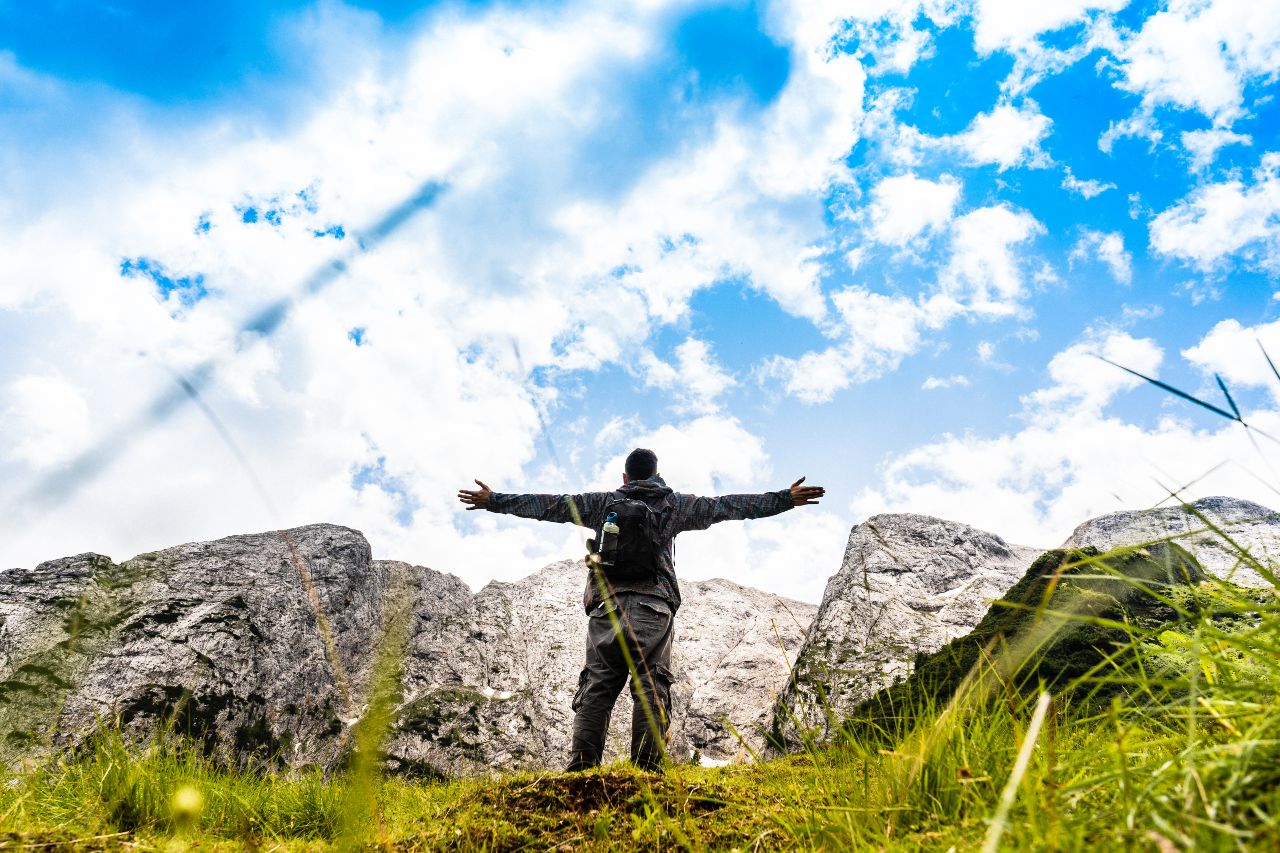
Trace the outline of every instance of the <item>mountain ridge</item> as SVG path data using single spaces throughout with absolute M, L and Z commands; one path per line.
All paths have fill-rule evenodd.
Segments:
M 363 715 L 380 635 L 394 605 L 408 603 L 410 618 L 399 703 L 385 749 L 389 763 L 408 772 L 447 776 L 557 766 L 565 759 L 584 633 L 580 597 L 586 569 L 580 560 L 560 560 L 516 581 L 491 582 L 475 592 L 454 575 L 396 560 L 374 560 L 363 534 L 342 525 L 323 524 L 175 546 L 118 563 L 90 552 L 0 573 L 0 755 L 11 761 L 75 747 L 99 724 L 116 722 L 132 737 L 147 737 L 164 720 L 233 761 L 332 767 L 347 749 L 351 726 Z M 914 514 L 880 514 L 852 527 L 840 569 L 828 580 L 821 605 L 796 601 L 724 579 L 681 582 L 686 600 L 677 620 L 671 756 L 729 762 L 760 752 L 770 741 L 794 746 L 806 737 L 829 738 L 842 715 L 874 692 L 908 676 L 914 658 L 969 632 L 1042 551 L 957 522 Z M 1172 535 L 1213 573 L 1262 584 L 1264 580 L 1191 522 L 1210 514 L 1263 555 L 1280 552 L 1280 515 L 1251 502 L 1213 497 L 1184 508 L 1101 516 L 1078 525 L 1068 542 L 1105 547 Z M 624 743 L 630 698 L 625 691 L 614 714 L 610 756 Z

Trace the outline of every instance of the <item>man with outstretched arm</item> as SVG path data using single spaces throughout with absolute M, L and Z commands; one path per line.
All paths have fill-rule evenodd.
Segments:
M 637 448 L 626 459 L 621 488 L 613 492 L 596 492 L 571 495 L 498 493 L 477 479 L 478 490 L 459 490 L 458 497 L 468 510 L 485 510 L 545 521 L 575 523 L 594 530 L 584 604 L 589 620 L 585 662 L 571 708 L 575 711 L 569 770 L 580 770 L 600 764 L 612 708 L 630 673 L 634 702 L 630 759 L 642 769 L 657 770 L 661 765 L 670 711 L 671 661 L 674 617 L 681 600 L 673 563 L 672 542 L 680 532 L 705 529 L 719 521 L 764 518 L 798 506 L 814 504 L 825 494 L 823 487 L 803 486 L 804 476 L 786 489 L 766 493 L 703 497 L 676 493 L 667 486 L 657 471 L 657 457 L 652 450 Z

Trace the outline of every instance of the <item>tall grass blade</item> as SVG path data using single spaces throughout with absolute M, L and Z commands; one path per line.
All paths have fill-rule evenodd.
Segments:
M 1002 791 L 996 813 L 993 817 L 982 849 L 983 853 L 996 853 L 1001 838 L 1007 825 L 1009 813 L 1026 770 L 1051 700 L 1050 693 L 1042 692 L 1037 703 L 1013 769 Z
M 367 708 L 353 729 L 351 761 L 345 779 L 346 795 L 341 814 L 342 831 L 338 840 L 340 849 L 357 849 L 383 830 L 378 798 L 382 782 L 383 744 L 391 729 L 402 697 L 402 676 L 413 616 L 413 593 L 408 583 L 403 580 L 392 589 L 386 604 L 381 641 L 377 645 L 367 688 Z
M 1102 356 L 1096 356 L 1100 359 L 1109 364 L 1146 381 L 1177 396 L 1233 421 L 1240 421 L 1239 416 L 1226 411 L 1216 406 L 1178 389 L 1168 384 L 1121 365 Z
M 1242 417 L 1238 408 L 1220 375 L 1215 373 L 1215 378 L 1234 414 L 1236 420 L 1242 421 Z
M 1280 380 L 1280 369 L 1278 369 L 1259 339 L 1255 339 L 1267 362 L 1279 382 Z

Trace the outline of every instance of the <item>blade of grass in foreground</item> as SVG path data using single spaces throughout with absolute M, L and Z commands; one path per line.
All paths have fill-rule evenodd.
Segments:
M 983 853 L 995 853 L 1008 822 L 1008 817 L 1019 785 L 1026 772 L 1029 761 L 1052 698 L 1048 692 L 1041 692 L 1012 771 L 1002 791 L 998 807 L 992 821 L 983 846 Z
M 1179 397 L 1189 401 L 1230 420 L 1243 422 L 1238 416 L 1224 410 L 1219 407 L 1198 398 L 1175 387 L 1119 364 L 1099 355 L 1099 359 L 1107 363 Z
M 1256 433 L 1280 445 L 1280 440 L 1244 421 L 1221 378 L 1215 375 L 1217 380 L 1234 412 L 1229 412 L 1166 383 L 1114 362 L 1098 354 L 1097 358 L 1115 367 L 1141 379 L 1174 395 L 1204 408 L 1229 420 L 1239 423 L 1251 433 Z M 1276 368 L 1268 356 L 1268 361 L 1274 372 Z

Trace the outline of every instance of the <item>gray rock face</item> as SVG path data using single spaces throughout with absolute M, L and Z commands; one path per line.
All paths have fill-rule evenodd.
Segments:
M 31 570 L 0 573 L 0 747 L 9 759 L 74 745 L 96 724 L 118 720 L 126 731 L 141 735 L 153 730 L 158 720 L 168 717 L 181 732 L 242 757 L 277 752 L 289 764 L 328 763 L 349 721 L 357 715 L 370 658 L 367 634 L 378 622 L 390 575 L 371 562 L 369 546 L 358 532 L 327 524 L 278 533 L 234 537 L 210 543 L 195 543 L 139 556 L 120 565 L 93 553 L 44 563 Z M 327 631 L 321 631 L 313 601 L 327 617 Z
M 1241 559 L 1240 553 L 1207 525 L 1205 518 L 1264 566 L 1275 566 L 1274 560 L 1280 559 L 1280 514 L 1252 502 L 1226 497 L 1210 497 L 1193 502 L 1194 512 L 1182 506 L 1140 511 L 1117 512 L 1092 519 L 1078 526 L 1061 547 L 1078 548 L 1091 545 L 1105 551 L 1113 547 L 1142 544 L 1170 537 L 1194 556 L 1208 572 L 1241 585 L 1257 587 L 1271 585 L 1254 568 Z
M 0 574 L 0 756 L 10 762 L 77 745 L 97 725 L 117 722 L 132 736 L 145 737 L 164 719 L 216 752 L 242 761 L 276 755 L 286 766 L 331 766 L 345 753 L 352 726 L 368 709 L 371 676 L 391 613 L 408 613 L 399 705 L 386 747 L 392 763 L 419 772 L 450 775 L 500 769 L 558 766 L 566 760 L 572 714 L 569 706 L 582 663 L 586 618 L 580 605 L 585 569 L 581 563 L 560 562 L 514 584 L 493 583 L 475 595 L 456 577 L 394 561 L 373 561 L 363 535 L 340 526 L 315 526 L 180 546 L 118 563 L 91 553 Z M 672 753 L 682 759 L 696 750 L 713 759 L 730 759 L 742 749 L 723 723 L 727 717 L 758 750 L 774 697 L 816 608 L 724 581 L 684 583 L 685 602 L 677 617 Z M 611 749 L 627 748 L 631 699 L 624 692 L 614 716 Z
M 918 652 L 931 652 L 973 629 L 994 599 L 1000 597 L 1025 571 L 1042 550 L 1009 544 L 998 536 L 959 523 L 913 514 L 878 514 L 852 530 L 840 571 L 828 581 L 821 606 L 801 648 L 793 677 L 782 692 L 775 722 L 774 735 L 792 745 L 811 737 L 822 742 L 857 703 L 908 674 L 911 661 Z
M 586 570 L 582 562 L 564 561 L 514 583 L 490 583 L 457 613 L 446 632 L 430 636 L 421 633 L 412 641 L 405 679 L 405 700 L 388 753 L 407 767 L 458 775 L 486 770 L 560 766 L 567 760 L 572 720 L 571 702 L 583 661 L 586 625 L 581 603 Z M 816 607 L 721 580 L 682 583 L 684 602 L 676 618 L 671 755 L 680 760 L 697 752 L 709 759 L 727 761 L 745 750 L 723 721 L 730 720 L 750 749 L 761 750 L 776 688 L 787 680 L 788 660 L 796 653 Z M 628 749 L 631 708 L 630 692 L 624 690 L 613 715 L 606 755 L 612 757 Z
M 397 652 L 399 693 L 386 748 L 391 763 L 405 770 L 444 775 L 559 766 L 565 762 L 585 636 L 581 597 L 586 568 L 578 561 L 559 562 L 515 583 L 491 583 L 475 595 L 454 576 L 395 561 L 374 561 L 360 532 L 332 525 L 315 526 L 179 546 L 118 563 L 87 553 L 0 574 L 0 760 L 8 763 L 75 746 L 98 725 L 119 723 L 131 736 L 146 737 L 163 719 L 216 752 L 241 761 L 275 759 L 288 766 L 333 766 L 347 751 L 353 726 L 368 710 L 375 661 L 391 647 L 383 639 L 393 614 L 406 614 L 404 649 Z M 817 608 L 722 580 L 683 583 L 684 603 L 676 619 L 671 753 L 727 761 L 764 748 L 766 730 L 792 745 L 810 736 L 823 741 L 852 706 L 907 674 L 913 658 L 968 632 L 1040 553 L 963 524 L 908 514 L 876 516 L 852 529 L 842 565 Z M 1106 515 L 1079 526 L 1064 547 L 1109 547 L 1174 536 L 1212 572 L 1252 586 L 1266 583 L 1192 513 L 1176 509 Z M 1280 551 L 1280 515 L 1247 501 L 1211 497 L 1193 505 L 1264 562 Z M 629 744 L 630 696 L 624 691 L 614 714 L 608 750 L 615 756 Z
M 676 755 L 687 755 L 696 748 L 705 758 L 721 761 L 762 753 L 778 692 L 787 683 L 789 672 L 819 607 L 779 597 L 721 579 L 682 584 L 683 601 L 675 659 L 678 680 L 673 691 L 675 707 L 674 719 L 684 740 L 675 740 Z M 722 724 L 728 719 L 741 737 L 741 741 Z

